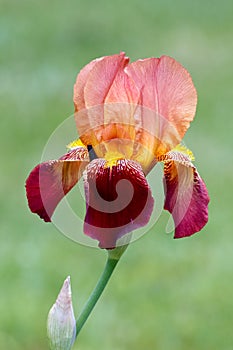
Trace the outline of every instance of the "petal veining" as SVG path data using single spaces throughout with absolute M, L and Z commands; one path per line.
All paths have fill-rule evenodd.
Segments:
M 181 140 L 194 117 L 196 109 L 197 97 L 196 91 L 190 75 L 186 69 L 182 65 L 172 58 L 167 56 L 163 56 L 160 58 L 151 58 L 137 61 L 129 64 L 125 70 L 134 81 L 141 93 L 141 104 L 143 108 L 141 111 L 141 129 L 137 132 L 142 139 L 143 144 L 146 144 L 147 134 L 151 134 L 155 138 L 154 147 L 154 152 L 159 156 L 174 148 Z
M 84 174 L 86 200 L 87 204 L 87 210 L 84 225 L 84 232 L 89 236 L 99 241 L 100 247 L 110 249 L 115 247 L 119 238 L 132 231 L 147 224 L 150 218 L 154 201 L 149 187 L 145 177 L 139 164 L 133 161 L 121 159 L 111 164 L 103 159 L 96 159 L 89 164 Z

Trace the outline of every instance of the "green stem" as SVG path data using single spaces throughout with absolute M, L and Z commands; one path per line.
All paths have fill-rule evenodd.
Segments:
M 77 337 L 82 328 L 89 316 L 101 295 L 107 284 L 119 260 L 119 259 L 112 259 L 110 254 L 107 261 L 103 272 L 99 279 L 98 283 L 97 284 L 89 298 L 86 303 L 76 323 L 76 337 Z

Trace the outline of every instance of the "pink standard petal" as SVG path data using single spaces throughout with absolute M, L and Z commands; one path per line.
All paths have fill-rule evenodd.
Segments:
M 124 53 L 120 53 L 119 55 L 105 56 L 95 64 L 90 73 L 86 82 L 84 89 L 84 97 L 86 108 L 88 108 L 99 105 L 103 104 L 111 88 L 118 73 L 122 71 L 124 67 L 128 64 L 130 58 L 126 57 Z
M 160 141 L 161 145 L 156 145 L 157 149 L 156 153 L 160 156 L 176 146 L 180 142 L 194 117 L 196 109 L 197 97 L 197 93 L 189 73 L 182 65 L 172 58 L 167 56 L 163 56 L 160 58 L 151 58 L 137 61 L 130 64 L 124 69 L 134 81 L 136 85 L 141 92 L 141 100 L 140 104 L 143 106 L 142 117 L 142 138 L 143 136 L 143 131 L 151 133 L 156 139 Z
M 131 137 L 132 132 L 129 127 L 135 124 L 133 116 L 139 97 L 139 92 L 133 81 L 124 71 L 124 67 L 128 64 L 129 60 L 123 52 L 118 55 L 106 56 L 87 65 L 80 73 L 77 78 L 74 91 L 74 100 L 76 105 L 85 105 L 85 109 L 81 109 L 81 111 L 76 108 L 75 121 L 80 137 L 85 144 L 90 144 L 94 146 L 98 144 L 104 140 L 108 140 L 117 137 L 122 138 L 122 131 L 124 136 Z M 127 127 L 122 128 L 122 123 Z
M 49 222 L 51 221 L 51 217 L 56 207 L 60 201 L 73 187 L 78 181 L 88 163 L 88 153 L 86 148 L 82 147 L 77 147 L 57 160 L 53 160 L 39 164 L 32 171 L 26 181 L 26 191 L 29 207 L 32 212 L 38 214 L 44 221 Z
M 75 85 L 74 84 L 73 99 L 74 103 L 76 112 L 80 110 L 85 108 L 84 92 L 84 88 L 86 84 L 89 74 L 98 61 L 102 60 L 103 58 L 104 57 L 97 59 L 96 59 L 92 61 L 83 68 L 79 73 L 77 77 Z
M 91 162 L 87 168 L 84 178 L 85 182 L 85 189 L 87 205 L 87 210 L 84 225 L 84 233 L 93 238 L 99 241 L 99 247 L 107 249 L 111 249 L 115 247 L 119 238 L 132 231 L 147 224 L 150 218 L 152 212 L 154 201 L 148 184 L 139 164 L 133 161 L 127 160 L 118 160 L 116 165 L 109 167 L 104 159 L 99 159 Z
M 208 220 L 208 208 L 209 198 L 207 189 L 204 182 L 199 175 L 196 169 L 189 160 L 188 157 L 178 152 L 169 152 L 167 155 L 168 158 L 165 162 L 164 168 L 165 188 L 166 195 L 164 209 L 168 210 L 172 215 L 175 223 L 175 233 L 174 238 L 180 238 L 191 235 L 201 230 L 206 224 Z

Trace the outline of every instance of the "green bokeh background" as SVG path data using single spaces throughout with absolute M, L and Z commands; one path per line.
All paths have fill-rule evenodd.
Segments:
M 189 239 L 173 240 L 172 235 L 164 233 L 169 214 L 164 212 L 152 230 L 129 247 L 107 289 L 81 333 L 74 349 L 90 350 L 95 349 L 109 350 L 144 349 L 175 350 L 231 350 L 233 346 L 233 273 L 232 202 L 233 194 L 232 129 L 233 71 L 232 66 L 233 4 L 232 0 L 212 1 L 159 0 L 97 1 L 0 0 L 0 76 L 1 148 L 0 199 L 1 233 L 0 256 L 0 348 L 10 350 L 39 350 L 48 349 L 45 324 L 48 312 L 66 276 L 71 275 L 75 310 L 77 314 L 91 291 L 105 263 L 105 252 L 76 244 L 59 233 L 53 225 L 44 223 L 35 215 L 30 214 L 25 197 L 24 182 L 30 170 L 39 162 L 44 145 L 55 128 L 73 112 L 72 89 L 78 71 L 93 58 L 125 51 L 132 60 L 152 56 L 171 55 L 183 64 L 191 73 L 199 94 L 197 115 L 185 139 L 186 143 L 195 153 L 198 170 L 206 181 L 211 197 L 209 223 L 203 231 Z

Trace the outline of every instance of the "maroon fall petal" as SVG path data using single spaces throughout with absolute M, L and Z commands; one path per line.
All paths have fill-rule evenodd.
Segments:
M 108 166 L 108 162 L 103 159 L 96 159 L 89 164 L 84 174 L 85 189 L 87 208 L 84 225 L 84 233 L 93 238 L 98 240 L 100 248 L 111 249 L 117 245 L 117 240 L 124 235 L 134 230 L 147 224 L 150 218 L 153 208 L 154 201 L 148 184 L 140 166 L 137 162 L 123 159 L 119 160 L 113 165 Z
M 164 167 L 164 177 L 166 195 L 164 209 L 168 210 L 172 214 L 175 225 L 175 233 L 174 238 L 180 238 L 189 236 L 201 230 L 206 224 L 208 220 L 208 210 L 209 196 L 204 182 L 191 162 L 186 160 L 182 162 L 176 161 L 166 161 Z
M 73 187 L 77 183 L 89 161 L 87 149 L 83 147 L 77 147 L 66 154 L 57 160 L 51 160 L 37 165 L 32 171 L 26 181 L 26 190 L 29 208 L 34 213 L 38 214 L 45 222 L 51 222 L 51 217 L 56 207 L 61 200 Z

